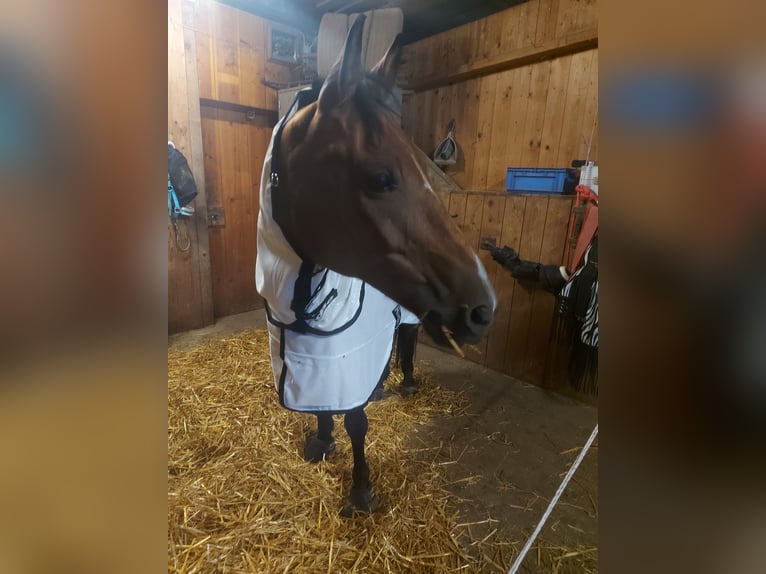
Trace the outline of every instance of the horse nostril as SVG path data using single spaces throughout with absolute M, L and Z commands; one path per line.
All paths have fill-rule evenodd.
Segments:
M 471 321 L 475 324 L 480 325 L 487 325 L 491 322 L 492 316 L 492 312 L 491 308 L 485 305 L 479 305 L 472 310 L 470 316 Z

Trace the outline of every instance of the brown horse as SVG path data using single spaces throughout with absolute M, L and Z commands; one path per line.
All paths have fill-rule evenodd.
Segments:
M 312 262 L 311 269 L 330 269 L 342 275 L 360 279 L 421 317 L 426 332 L 438 345 L 449 346 L 451 337 L 457 344 L 478 342 L 488 328 L 495 310 L 495 296 L 477 255 L 468 247 L 428 181 L 422 155 L 401 128 L 399 104 L 393 94 L 401 50 L 398 37 L 379 64 L 366 74 L 361 61 L 361 46 L 364 17 L 359 17 L 351 27 L 341 56 L 319 92 L 317 100 L 295 113 L 274 131 L 270 181 L 277 193 L 271 193 L 271 216 L 299 260 Z M 353 484 L 346 512 L 374 510 L 376 498 L 372 493 L 363 449 L 368 424 L 363 404 L 350 410 L 335 410 L 345 414 L 345 426 L 352 441 L 354 457 Z M 305 458 L 317 462 L 334 450 L 332 413 L 318 413 L 318 433 L 307 440 Z M 275 345 L 284 347 L 284 333 L 272 336 L 272 358 Z M 264 206 L 262 201 L 259 232 L 261 236 Z M 280 377 L 275 366 L 275 380 Z M 292 328 L 282 323 L 279 328 Z

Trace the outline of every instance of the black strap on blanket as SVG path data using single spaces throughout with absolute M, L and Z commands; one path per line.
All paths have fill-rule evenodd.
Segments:
M 280 183 L 279 177 L 280 167 L 280 143 L 281 135 L 285 125 L 289 119 L 296 111 L 316 101 L 323 82 L 318 80 L 309 87 L 298 91 L 294 100 L 284 117 L 281 119 L 273 138 L 271 161 L 271 167 L 270 180 L 272 191 L 272 196 L 277 193 Z

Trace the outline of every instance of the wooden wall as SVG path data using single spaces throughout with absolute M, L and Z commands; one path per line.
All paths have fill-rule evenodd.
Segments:
M 214 316 L 219 317 L 263 307 L 254 285 L 259 188 L 262 165 L 276 116 L 277 104 L 276 90 L 263 85 L 262 80 L 283 83 L 291 81 L 291 69 L 268 61 L 266 53 L 268 21 L 225 5 L 207 0 L 200 2 L 192 22 L 196 43 L 200 96 L 203 100 L 202 113 L 202 129 L 205 153 L 205 172 L 208 207 L 224 214 L 223 220 L 209 227 L 213 290 Z M 248 120 L 243 110 L 220 109 L 219 103 L 230 103 L 246 106 L 256 113 L 253 120 Z M 205 105 L 208 100 L 216 102 L 215 106 Z
M 400 81 L 406 86 L 402 124 L 418 145 L 429 157 L 446 133 L 447 123 L 455 118 L 459 162 L 444 169 L 462 189 L 444 196 L 445 204 L 476 250 L 482 237 L 490 237 L 517 250 L 524 259 L 553 264 L 562 264 L 572 198 L 560 196 L 505 194 L 504 185 L 507 167 L 569 167 L 573 159 L 585 159 L 590 142 L 590 159 L 597 160 L 598 65 L 596 4 L 593 0 L 532 0 L 499 13 L 407 46 Z M 478 251 L 498 294 L 499 304 L 496 319 L 485 342 L 465 353 L 469 359 L 529 382 L 564 389 L 567 382 L 549 377 L 549 339 L 555 299 L 550 293 L 526 291 L 484 251 Z
M 570 0 L 531 0 L 486 18 L 407 46 L 402 81 L 406 85 L 427 80 L 438 86 L 415 90 L 405 96 L 403 124 L 418 145 L 429 155 L 444 137 L 450 118 L 456 121 L 456 138 L 460 152 L 457 164 L 445 169 L 463 189 L 503 191 L 506 167 L 569 167 L 572 160 L 585 158 L 592 135 L 590 159 L 598 158 L 598 131 L 594 130 L 598 109 L 598 52 L 587 39 L 597 39 L 594 2 Z M 470 69 L 483 74 L 463 81 L 453 81 L 460 69 Z M 534 64 L 519 56 L 520 52 L 542 56 L 561 55 Z M 510 68 L 484 74 L 484 69 L 495 70 L 501 64 Z M 558 47 L 558 51 L 544 50 L 546 42 Z M 494 62 L 488 69 L 486 62 Z
M 184 25 L 184 12 L 186 8 L 180 0 L 168 0 L 168 137 L 187 158 L 198 183 L 199 195 L 194 204 L 196 212 L 191 220 L 180 224 L 182 233 L 191 240 L 189 251 L 180 251 L 177 247 L 170 226 L 168 236 L 168 328 L 171 333 L 200 327 L 213 322 L 212 289 L 205 203 L 205 191 L 203 173 L 203 155 L 196 61 L 189 48 L 193 43 L 193 35 Z
M 276 91 L 262 84 L 262 80 L 284 83 L 292 80 L 290 68 L 267 61 L 266 48 L 268 32 L 268 21 L 249 13 L 209 0 L 199 0 L 189 25 L 194 31 L 199 72 L 199 97 L 234 103 L 262 109 L 277 110 Z
M 254 277 L 259 186 L 262 163 L 276 116 L 277 104 L 276 91 L 262 84 L 262 80 L 283 83 L 291 81 L 291 69 L 267 60 L 266 47 L 269 23 L 264 19 L 209 0 L 190 2 L 171 0 L 169 7 L 169 135 L 189 158 L 201 194 L 193 203 L 196 211 L 190 251 L 183 253 L 177 250 L 171 237 L 169 241 L 169 332 L 196 328 L 213 322 L 214 318 L 262 307 L 262 301 L 255 290 Z M 224 213 L 217 219 L 208 228 L 208 213 Z M 188 147 L 185 142 L 192 131 L 196 137 L 194 145 Z M 254 121 L 246 118 L 246 109 L 256 112 Z

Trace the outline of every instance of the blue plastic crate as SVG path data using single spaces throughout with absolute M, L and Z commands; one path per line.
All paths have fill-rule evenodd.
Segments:
M 567 175 L 567 169 L 541 168 L 508 168 L 506 178 L 506 189 L 508 192 L 529 193 L 548 193 L 561 194 L 564 189 L 564 185 Z

